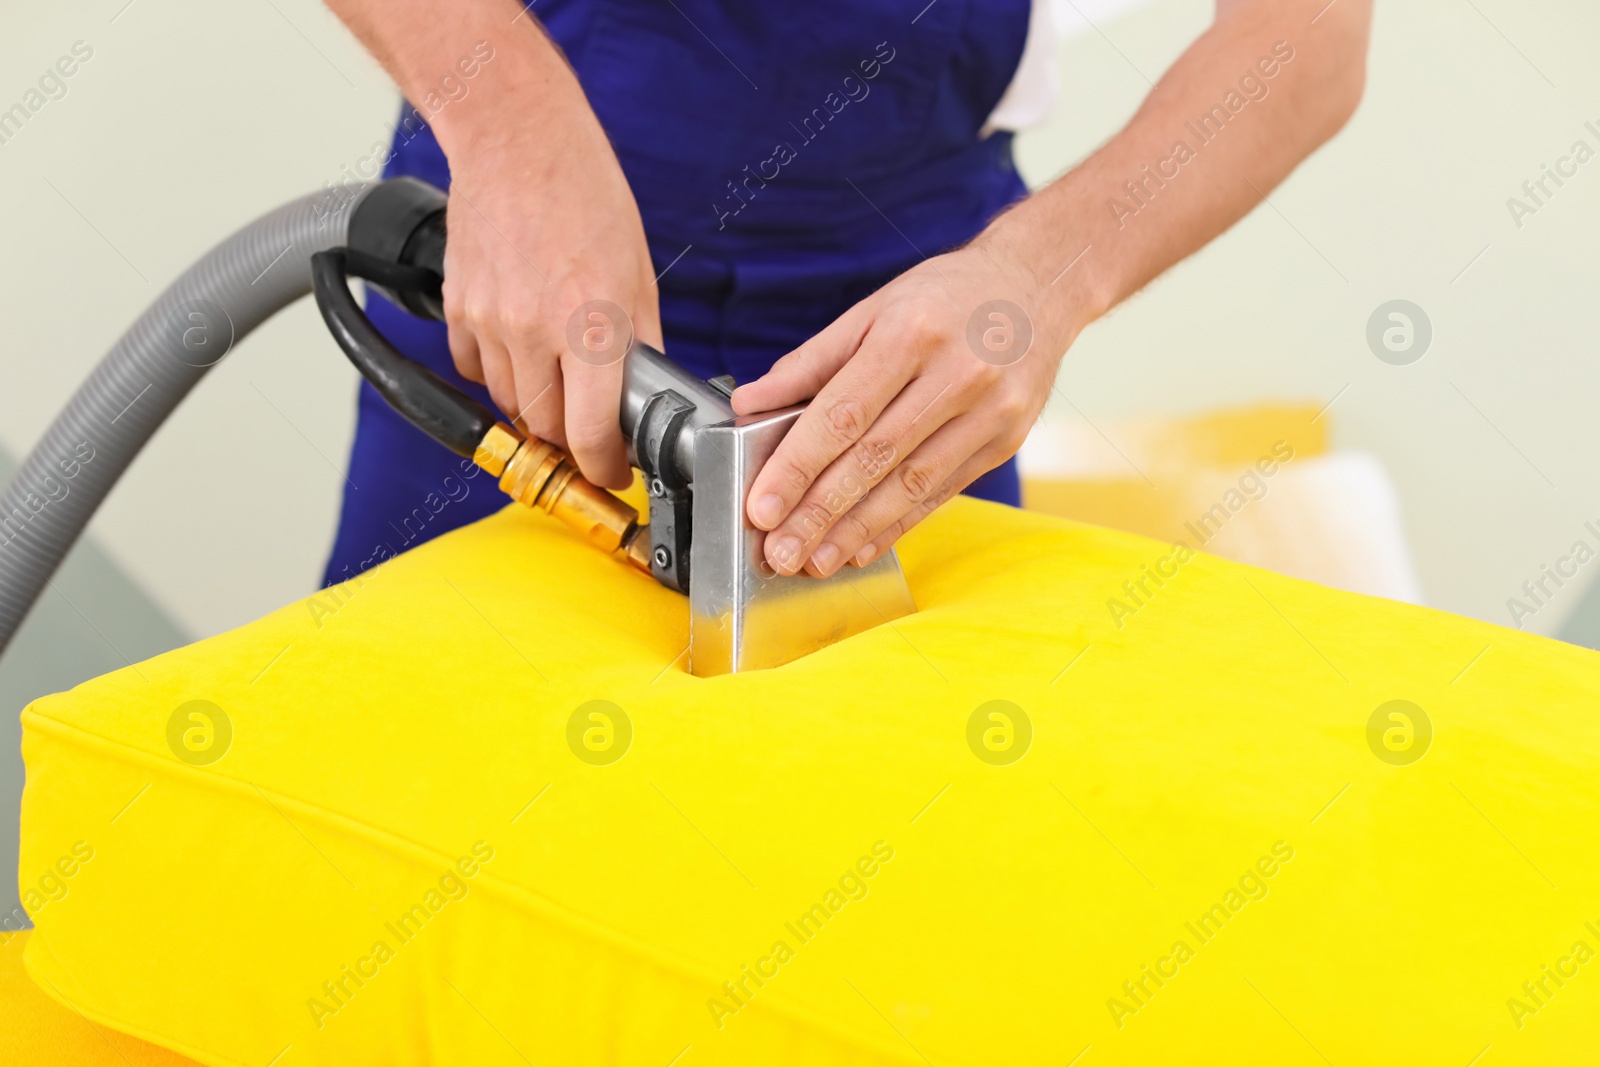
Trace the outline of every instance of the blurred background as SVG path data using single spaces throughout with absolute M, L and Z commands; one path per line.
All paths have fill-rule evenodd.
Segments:
M 1507 203 L 1581 141 L 1600 152 L 1600 6 L 1575 0 L 1378 0 L 1366 98 L 1351 124 L 1233 230 L 1089 329 L 1067 356 L 1056 391 L 1023 455 L 1030 505 L 1169 538 L 1206 510 L 1277 440 L 1292 441 L 1297 456 L 1207 549 L 1303 576 L 1600 648 L 1600 562 L 1589 564 L 1521 619 L 1507 603 L 1581 540 L 1600 548 L 1600 471 L 1592 460 L 1600 378 L 1593 296 L 1600 287 L 1600 160 L 1588 161 L 1533 213 L 1515 219 Z M 276 204 L 332 183 L 390 134 L 399 96 L 379 67 L 315 0 L 262 0 L 224 5 L 188 0 L 97 0 L 15 9 L 0 40 L 0 110 L 13 104 L 77 41 L 93 50 L 66 88 L 0 146 L 0 184 L 11 254 L 0 261 L 0 479 L 6 479 L 99 358 L 167 283 L 224 235 Z M 15 914 L 19 710 L 34 697 L 253 619 L 314 589 L 330 544 L 354 421 L 356 377 L 307 301 L 267 323 L 211 372 L 123 478 L 0 665 L 0 917 Z M 1163 70 L 1211 20 L 1212 0 L 1055 0 L 1062 97 L 1051 118 L 1018 138 L 1019 166 L 1034 186 L 1070 167 L 1124 124 Z M 1399 352 L 1369 343 L 1369 323 L 1400 299 L 1415 339 Z

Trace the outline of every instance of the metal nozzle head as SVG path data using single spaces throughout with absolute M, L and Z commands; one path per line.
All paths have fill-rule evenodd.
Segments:
M 698 677 L 779 666 L 827 645 L 917 610 L 893 549 L 861 568 L 847 565 L 829 578 L 776 574 L 765 564 L 763 545 L 766 534 L 750 523 L 744 506 L 757 473 L 798 418 L 801 408 L 745 417 L 698 430 L 692 538 L 692 561 L 690 671 Z

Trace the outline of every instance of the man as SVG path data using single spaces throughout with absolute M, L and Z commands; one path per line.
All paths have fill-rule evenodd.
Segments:
M 1019 503 L 1014 454 L 1043 407 L 1064 354 L 1083 327 L 1243 216 L 1351 115 L 1363 91 L 1371 0 L 1218 0 L 1215 20 L 1166 73 L 1125 128 L 1074 170 L 1029 197 L 1011 162 L 1011 134 L 990 124 L 1016 75 L 1039 0 L 815 0 L 546 0 L 525 12 L 516 0 L 328 0 L 417 105 L 405 107 L 386 174 L 413 174 L 450 189 L 444 295 L 448 325 L 418 321 L 374 298 L 371 317 L 406 353 L 449 378 L 483 383 L 500 411 L 568 449 L 590 481 L 619 488 L 630 480 L 617 419 L 623 366 L 578 344 L 592 326 L 647 341 L 702 377 L 732 373 L 740 414 L 812 402 L 755 482 L 747 507 L 774 568 L 824 575 L 868 562 L 955 492 Z M 343 516 L 327 580 L 347 579 L 383 544 L 436 535 L 502 506 L 498 493 L 471 493 L 416 532 L 402 522 L 455 471 L 454 458 L 404 423 L 364 386 Z

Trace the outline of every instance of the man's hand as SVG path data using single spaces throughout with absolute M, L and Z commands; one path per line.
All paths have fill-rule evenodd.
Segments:
M 748 517 L 766 531 L 766 558 L 780 573 L 793 574 L 804 565 L 814 576 L 830 576 L 848 561 L 864 566 L 940 504 L 1016 452 L 1043 406 L 1070 334 L 1064 313 L 1042 319 L 1024 309 L 1049 308 L 1033 275 L 996 242 L 979 241 L 962 250 L 927 260 L 861 302 L 817 336 L 779 361 L 767 375 L 735 392 L 732 406 L 740 414 L 776 409 L 815 397 L 758 476 L 748 497 Z
M 968 248 L 925 261 L 868 298 L 733 397 L 741 415 L 814 399 L 758 475 L 746 505 L 749 521 L 764 531 L 766 560 L 781 573 L 833 574 L 846 562 L 869 563 L 938 505 L 1014 454 L 1042 409 L 1064 352 L 1084 326 L 1251 211 L 1301 160 L 1343 125 L 1361 98 L 1372 0 L 1218 0 L 1216 21 L 1161 78 L 1129 125 L 1073 171 L 1000 216 Z
M 469 5 L 440 0 L 329 0 L 329 5 L 372 50 L 412 102 L 437 99 L 441 82 L 453 86 L 462 57 L 489 55 L 467 91 L 429 110 L 429 122 L 448 160 L 452 174 L 443 297 L 452 355 L 461 374 L 486 384 L 496 404 L 515 422 L 570 451 L 586 478 L 615 489 L 630 481 L 619 424 L 623 358 L 634 337 L 661 348 L 657 290 L 639 211 L 609 142 L 570 67 L 536 20 L 517 0 L 483 0 Z
M 448 210 L 444 297 L 452 354 L 462 375 L 486 384 L 497 405 L 535 435 L 566 447 L 590 482 L 616 489 L 631 480 L 618 419 L 624 357 L 634 336 L 661 348 L 657 293 L 638 209 L 610 147 L 585 103 L 584 112 L 541 128 L 536 136 L 520 123 L 483 143 L 468 140 L 449 154 L 453 180 Z

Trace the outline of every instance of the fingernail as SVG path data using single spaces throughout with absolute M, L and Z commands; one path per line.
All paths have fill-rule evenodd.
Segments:
M 783 501 L 778 495 L 769 494 L 762 496 L 754 501 L 750 510 L 752 520 L 758 528 L 769 530 L 776 526 L 782 517 Z
M 830 543 L 824 543 L 812 554 L 812 560 L 824 577 L 830 575 L 839 561 L 840 551 L 836 546 Z
M 797 537 L 787 536 L 782 538 L 768 550 L 768 557 L 776 569 L 785 574 L 794 574 L 799 568 L 800 563 L 799 556 L 801 542 Z
M 870 544 L 865 546 L 855 555 L 854 560 L 855 565 L 859 567 L 864 567 L 876 557 L 877 553 L 876 547 Z

